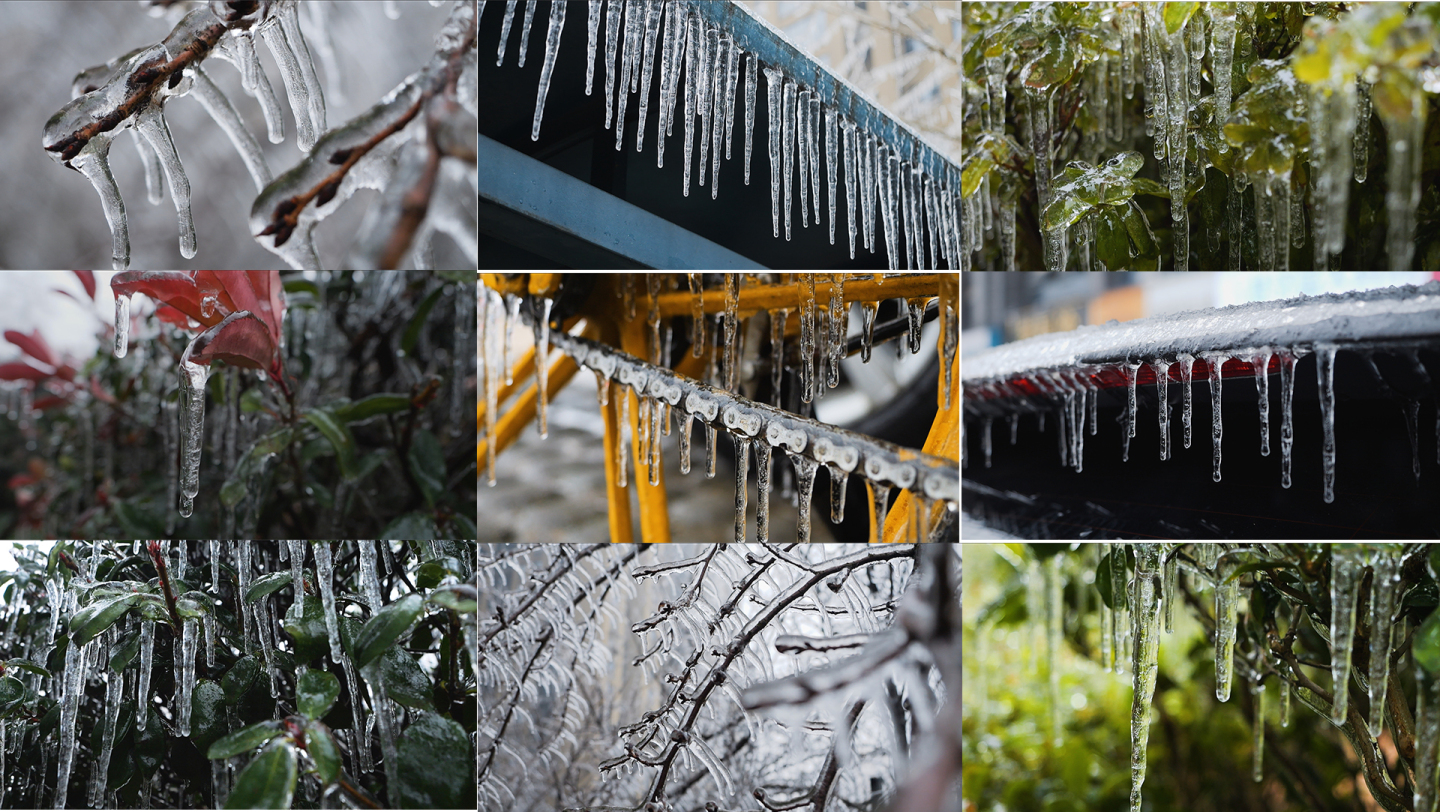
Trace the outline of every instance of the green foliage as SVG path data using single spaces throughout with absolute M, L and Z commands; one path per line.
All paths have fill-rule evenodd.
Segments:
M 163 577 L 144 542 L 58 542 L 49 549 L 16 547 L 16 571 L 0 573 L 0 593 L 30 611 L 0 612 L 0 638 L 47 660 L 50 670 L 22 658 L 0 659 L 0 712 L 12 750 L 6 760 L 7 806 L 48 808 L 54 803 L 57 751 L 68 742 L 74 749 L 67 804 L 81 806 L 105 740 L 107 688 L 125 672 L 105 785 L 117 808 L 139 808 L 148 791 L 162 804 L 194 808 L 313 808 L 322 790 L 328 804 L 395 808 L 438 797 L 452 808 L 473 808 L 475 756 L 468 736 L 475 726 L 476 668 L 465 639 L 476 631 L 475 543 L 452 541 L 387 542 L 394 564 L 377 572 L 382 603 L 373 614 L 357 596 L 369 591 L 360 578 L 359 543 L 322 541 L 331 547 L 341 649 L 353 655 L 362 640 L 373 653 L 367 667 L 333 660 L 323 602 L 315 593 L 296 596 L 289 563 L 280 559 L 281 542 L 224 542 L 218 568 L 211 568 L 209 542 L 190 542 L 185 567 L 177 560 L 178 544 L 151 541 L 167 563 Z M 363 769 L 353 727 L 376 710 L 383 679 L 400 760 L 417 769 L 412 777 L 402 765 L 391 785 L 384 769 Z M 216 635 L 213 653 L 198 645 L 187 735 L 180 735 L 179 638 L 176 618 L 209 617 Z M 87 672 L 74 731 L 61 731 L 61 688 L 70 646 L 89 645 L 100 661 Z M 137 713 L 142 622 L 153 624 L 153 658 L 143 724 Z M 237 759 L 238 777 L 215 785 L 205 759 Z M 255 589 L 240 590 L 238 545 L 249 547 Z M 56 599 L 69 589 L 75 608 L 56 617 L 53 649 L 48 643 Z M 365 737 L 371 760 L 379 764 L 384 747 L 373 732 Z M 313 565 L 305 569 L 307 588 L 320 592 Z M 41 761 L 53 765 L 46 780 L 38 773 Z M 261 623 L 268 624 L 263 647 L 259 636 Z
M 1162 634 L 1144 807 L 1208 812 L 1235 809 L 1350 810 L 1364 797 L 1369 809 L 1407 810 L 1414 757 L 1416 693 L 1440 672 L 1440 613 L 1435 612 L 1437 582 L 1426 544 L 1357 546 L 1364 570 L 1352 652 L 1351 720 L 1368 716 L 1366 682 L 1373 627 L 1369 609 L 1376 587 L 1366 565 L 1392 555 L 1402 562 L 1392 593 L 1397 599 L 1390 686 L 1407 712 L 1386 714 L 1384 747 L 1392 772 L 1383 777 L 1356 757 L 1361 748 L 1374 746 L 1361 723 L 1337 728 L 1329 722 L 1331 595 L 1335 546 L 1314 544 L 1164 544 L 1161 549 L 1180 564 L 1173 632 Z M 1108 672 L 1101 655 L 1108 607 L 1130 605 L 1124 597 L 1135 571 L 1125 545 L 1058 545 L 1065 583 L 1056 661 L 1046 662 L 1041 555 L 1058 549 L 1026 545 L 966 545 L 965 550 L 964 794 L 977 809 L 1002 808 L 1010 810 L 1128 810 L 1131 677 L 1122 647 L 1122 673 Z M 1241 599 L 1235 651 L 1235 687 L 1226 703 L 1215 700 L 1214 583 L 1239 583 Z M 1256 705 L 1249 687 L 1257 677 L 1267 695 L 1264 776 L 1260 783 L 1250 782 Z M 1058 670 L 1061 740 L 1049 739 L 1049 671 Z M 1279 713 L 1281 691 L 1294 691 L 1293 708 L 1284 724 Z M 1119 583 L 1119 600 L 1105 597 Z M 1131 621 L 1123 613 L 1118 624 L 1123 631 Z
M 1147 98 L 1147 59 L 1164 62 L 1159 40 L 1175 34 L 1193 50 L 1196 30 L 1204 35 L 1198 95 L 1187 93 L 1185 199 L 1203 204 L 1186 218 L 1191 269 L 1217 270 L 1232 267 L 1232 255 L 1249 271 L 1283 261 L 1289 269 L 1310 270 L 1317 261 L 1314 230 L 1326 213 L 1316 211 L 1315 194 L 1326 194 L 1318 168 L 1342 149 L 1362 162 L 1352 182 L 1335 172 L 1333 183 L 1346 182 L 1351 205 L 1344 215 L 1344 251 L 1330 266 L 1371 271 L 1404 244 L 1415 243 L 1413 269 L 1440 272 L 1440 117 L 1431 109 L 1440 87 L 1440 7 L 1426 3 L 1162 3 L 1153 32 L 1141 24 L 1135 3 L 965 3 L 962 43 L 963 130 L 961 197 L 969 199 L 988 187 L 993 209 L 1016 206 L 1016 268 L 1031 271 L 1044 267 L 1041 233 L 1069 227 L 1076 246 L 1091 245 L 1089 255 L 1109 269 L 1159 270 L 1177 241 L 1166 181 L 1165 147 L 1147 133 L 1146 111 L 1165 117 L 1164 98 Z M 1323 157 L 1322 133 L 1310 133 L 1314 100 L 1352 93 L 1357 86 L 1373 102 L 1374 122 L 1362 103 L 1358 143 L 1330 146 L 1330 158 Z M 1410 238 L 1406 217 L 1387 196 L 1388 145 L 1403 139 L 1419 148 L 1420 197 Z M 1158 157 L 1130 180 L 1131 190 L 1106 190 L 1119 199 L 1109 211 L 1096 205 L 1093 184 L 1076 185 L 1073 170 L 1087 172 L 1133 150 Z M 1258 210 L 1252 198 L 1282 193 L 1285 186 L 1300 205 L 1285 214 L 1302 243 L 1267 253 L 1264 235 L 1278 215 Z M 1033 105 L 1045 105 L 1052 129 L 1049 147 L 1055 180 L 1042 212 L 1032 153 Z M 1231 63 L 1229 108 L 1217 110 L 1220 87 L 1215 35 L 1219 16 L 1238 13 Z M 985 232 L 976 268 L 1003 268 L 997 231 Z M 992 109 L 997 71 L 1003 72 L 1005 108 Z M 1386 219 L 1400 223 L 1401 235 L 1387 235 Z M 1137 84 L 1121 88 L 1121 65 Z M 1078 266 L 1078 249 L 1070 250 L 1070 269 Z M 1355 106 L 1348 99 L 1325 115 Z

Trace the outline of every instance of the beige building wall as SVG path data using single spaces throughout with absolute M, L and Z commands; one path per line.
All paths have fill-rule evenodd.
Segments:
M 959 162 L 961 86 L 960 81 L 961 50 L 959 0 L 738 0 L 757 15 L 784 32 L 790 40 L 816 57 L 817 61 L 872 96 L 893 115 L 921 132 L 937 149 Z

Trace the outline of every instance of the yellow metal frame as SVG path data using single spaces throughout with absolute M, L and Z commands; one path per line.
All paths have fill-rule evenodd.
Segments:
M 625 484 L 620 485 L 617 445 L 622 442 L 621 402 L 616 389 L 602 410 L 609 528 L 612 542 L 623 543 L 633 541 L 632 489 L 639 508 L 641 540 L 649 544 L 671 540 L 663 457 L 659 461 L 657 483 L 651 486 L 639 442 L 631 442 L 633 466 Z M 641 284 L 633 288 L 637 303 L 635 319 L 617 301 L 618 275 L 607 275 L 592 293 L 581 318 L 571 318 L 563 329 L 612 346 L 639 358 L 647 358 L 647 321 L 650 296 Z M 937 350 L 943 359 L 946 318 L 959 318 L 958 274 L 916 274 L 885 279 L 844 280 L 843 302 L 875 302 L 893 298 L 916 299 L 939 298 L 942 328 Z M 496 402 L 503 404 L 520 392 L 514 403 L 498 417 L 495 432 L 497 458 L 536 416 L 538 388 L 529 382 L 536 372 L 536 350 L 531 349 L 510 370 L 514 383 L 503 387 Z M 945 398 L 942 369 L 938 411 L 921 451 L 954 460 L 958 457 L 960 382 L 958 356 L 952 360 L 950 398 Z M 791 274 L 782 285 L 754 285 L 739 291 L 738 313 L 743 319 L 762 310 L 799 309 L 806 288 Z M 872 539 L 893 542 L 912 540 L 918 518 L 917 501 L 903 489 L 890 509 L 883 529 L 876 527 L 873 493 L 870 502 Z M 481 283 L 503 293 L 553 297 L 559 290 L 561 274 L 481 274 Z M 547 399 L 553 399 L 580 369 L 574 359 L 562 354 L 551 362 L 547 351 L 543 362 L 548 363 Z M 661 318 L 692 315 L 695 297 L 687 290 L 659 294 L 654 301 Z M 674 371 L 698 380 L 709 363 L 709 347 L 699 359 L 688 354 Z M 702 306 L 705 313 L 725 312 L 725 292 L 717 289 L 703 291 Z M 818 274 L 814 284 L 816 307 L 828 307 L 832 282 L 830 274 Z M 639 438 L 639 403 L 634 393 L 625 387 L 623 396 L 629 398 L 629 427 L 632 438 Z M 929 504 L 923 527 L 934 527 L 947 505 L 939 501 Z M 483 472 L 488 437 L 477 441 L 477 471 Z M 477 404 L 477 425 L 483 417 L 483 402 Z M 794 330 L 787 319 L 786 335 Z M 790 315 L 798 322 L 798 312 Z

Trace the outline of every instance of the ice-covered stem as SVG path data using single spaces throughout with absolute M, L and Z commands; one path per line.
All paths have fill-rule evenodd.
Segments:
M 323 138 L 301 164 L 276 180 L 257 199 L 251 218 L 268 210 L 266 223 L 256 236 L 274 236 L 274 247 L 278 248 L 287 242 L 300 224 L 301 213 L 313 202 L 319 208 L 334 198 L 352 169 L 383 142 L 405 129 L 434 97 L 443 96 L 454 98 L 470 52 L 476 45 L 478 7 L 476 0 L 456 5 L 439 38 L 441 49 L 422 72 L 404 82 L 370 110 Z M 336 148 L 332 138 L 345 135 L 353 129 L 360 135 L 369 134 L 358 143 Z M 302 181 L 297 190 L 291 190 L 297 181 Z
M 147 550 L 156 569 L 165 599 L 172 627 L 179 630 L 181 623 L 176 607 L 176 601 L 170 580 L 166 563 L 166 556 L 159 541 L 147 541 Z
M 725 679 L 716 675 L 728 670 L 760 632 L 771 624 L 779 614 L 818 584 L 834 574 L 876 563 L 915 555 L 914 545 L 896 545 L 889 548 L 869 549 L 836 558 L 816 567 L 812 573 L 796 582 L 772 599 L 738 632 L 721 657 L 698 683 L 700 687 L 676 730 L 688 734 L 694 727 L 710 695 Z M 668 747 L 660 764 L 660 769 L 646 797 L 657 801 L 663 794 L 667 776 L 681 750 L 673 745 Z M 770 704 L 769 686 L 754 686 L 747 694 L 756 691 L 756 703 L 749 707 L 759 707 Z M 780 688 L 778 702 L 803 701 L 792 698 L 806 691 Z
M 1291 638 L 1288 634 L 1284 641 L 1272 641 L 1270 650 L 1289 665 L 1289 677 L 1295 684 L 1295 697 L 1322 717 L 1331 720 L 1344 734 L 1361 760 L 1367 787 L 1380 805 L 1388 812 L 1408 812 L 1411 808 L 1408 795 L 1403 796 L 1393 783 L 1377 743 L 1365 734 L 1365 721 L 1357 708 L 1351 705 L 1340 723 L 1332 719 L 1334 700 L 1332 694 L 1321 687 L 1305 674 L 1291 646 Z

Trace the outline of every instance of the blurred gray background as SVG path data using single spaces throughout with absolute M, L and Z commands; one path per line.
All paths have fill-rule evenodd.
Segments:
M 140 0 L 0 0 L 0 223 L 0 269 L 110 268 L 111 238 L 96 192 L 86 178 L 56 162 L 40 146 L 44 123 L 69 100 L 72 78 L 81 70 L 104 63 L 135 48 L 162 41 L 179 16 L 154 16 Z M 131 269 L 239 268 L 265 269 L 287 267 L 249 235 L 247 221 L 256 190 L 231 142 L 194 98 L 182 97 L 166 103 L 166 117 L 190 182 L 199 251 L 192 261 L 180 256 L 176 213 L 169 192 L 158 206 L 149 205 L 133 132 L 119 136 L 111 149 L 111 165 L 123 195 L 130 223 Z M 390 20 L 382 0 L 323 0 L 328 16 L 344 101 L 329 92 L 335 84 L 317 50 L 309 10 L 301 8 L 301 23 L 326 91 L 327 126 L 333 129 L 369 107 L 431 57 L 433 38 L 450 12 L 448 2 L 437 8 L 422 0 L 396 0 L 400 19 Z M 206 60 L 207 72 L 231 100 L 261 145 L 276 176 L 302 159 L 280 73 L 268 49 L 257 41 L 257 50 L 284 113 L 286 141 L 269 144 L 259 104 L 242 90 L 238 70 L 220 59 Z M 377 193 L 364 189 L 316 229 L 321 258 L 328 268 L 342 262 L 358 225 Z M 446 237 L 435 238 L 435 267 L 471 267 Z

